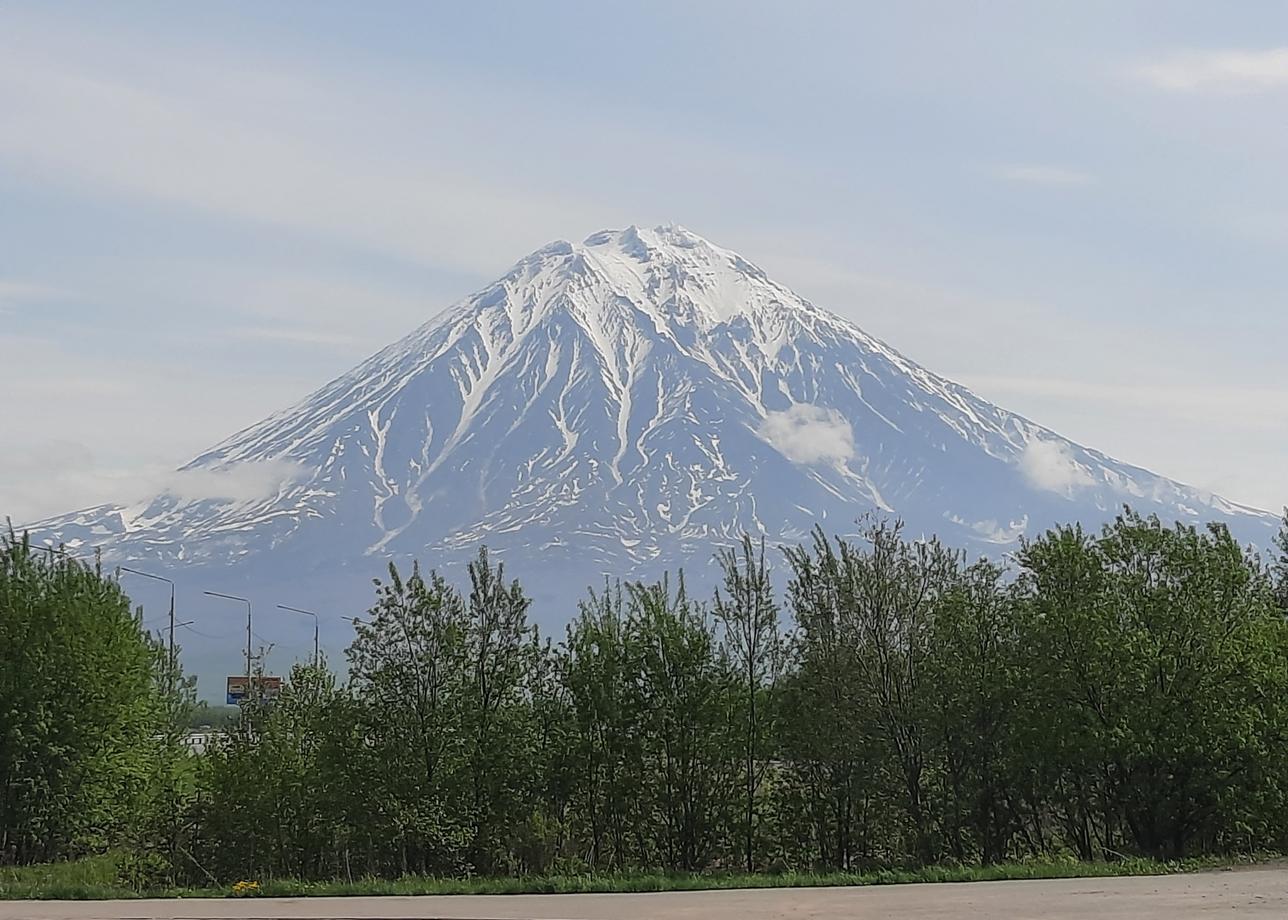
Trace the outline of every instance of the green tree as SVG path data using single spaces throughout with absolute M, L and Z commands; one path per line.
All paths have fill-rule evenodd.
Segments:
M 858 859 L 872 856 L 869 826 L 880 770 L 876 724 L 872 698 L 863 687 L 857 663 L 859 632 L 842 568 L 841 557 L 821 531 L 816 531 L 812 548 L 790 547 L 785 554 L 792 573 L 787 592 L 790 611 L 797 626 L 792 643 L 792 671 L 783 688 L 782 750 L 796 782 L 782 785 L 779 793 L 795 797 L 782 807 L 801 812 L 821 862 L 844 871 L 854 867 Z
M 377 600 L 366 621 L 356 625 L 356 636 L 348 651 L 351 687 L 358 709 L 365 746 L 354 762 L 372 806 L 366 821 L 369 858 L 378 862 L 390 857 L 395 871 L 439 872 L 456 870 L 462 863 L 474 819 L 467 805 L 471 802 L 470 752 L 467 737 L 473 672 L 469 636 L 472 626 L 460 594 L 435 572 L 424 578 L 417 564 L 405 580 L 391 563 L 388 582 L 377 585 Z
M 754 871 L 758 795 L 773 754 L 769 747 L 773 737 L 773 695 L 783 660 L 778 612 L 762 539 L 758 546 L 745 534 L 739 547 L 722 550 L 717 556 L 723 578 L 723 591 L 716 589 L 714 611 L 723 628 L 724 651 L 737 677 L 741 707 L 744 806 L 743 851 L 747 872 Z
M 1165 527 L 1156 519 L 1125 512 L 1094 541 L 1074 529 L 1059 529 L 1025 546 L 1019 556 L 1028 610 L 1024 625 L 1025 680 L 1036 692 L 1028 717 L 1029 759 L 1046 764 L 1044 782 L 1054 791 L 1053 806 L 1082 858 L 1128 846 L 1145 855 L 1170 858 L 1188 855 L 1196 845 L 1209 849 L 1233 846 L 1239 827 L 1266 826 L 1267 817 L 1281 814 L 1282 780 L 1274 779 L 1284 716 L 1284 621 L 1275 611 L 1264 572 L 1223 528 Z
M 636 665 L 627 632 L 625 596 L 621 585 L 605 585 L 603 592 L 592 592 L 579 606 L 579 614 L 567 628 L 561 676 L 569 697 L 575 736 L 578 785 L 577 803 L 587 832 L 584 859 L 593 868 L 623 868 L 628 862 L 634 811 L 638 804 L 640 772 L 639 759 L 638 698 L 635 692 Z
M 1281 610 L 1288 616 L 1288 507 L 1285 506 L 1281 526 L 1274 540 L 1274 557 L 1271 570 L 1275 588 L 1276 597 Z
M 1019 657 L 1023 664 L 1022 680 L 1030 687 L 1030 704 L 1019 713 L 1015 729 L 1025 774 L 1018 791 L 1025 803 L 1031 832 L 1042 849 L 1049 848 L 1043 814 L 1048 811 L 1070 847 L 1085 861 L 1095 857 L 1102 842 L 1095 835 L 1107 808 L 1098 734 L 1109 722 L 1108 707 L 1116 700 L 1104 683 L 1120 666 L 1113 637 L 1108 630 L 1113 617 L 1106 598 L 1106 572 L 1094 538 L 1076 527 L 1060 527 L 1024 545 L 1018 555 L 1022 618 Z
M 555 646 L 534 633 L 531 653 L 533 666 L 527 682 L 532 736 L 531 754 L 527 763 L 530 779 L 526 819 L 514 829 L 513 860 L 517 871 L 527 874 L 541 874 L 556 871 L 580 871 L 585 866 L 571 856 L 574 823 L 572 813 L 576 798 L 578 769 L 572 706 L 561 678 L 562 658 Z
M 938 766 L 939 788 L 935 809 L 946 847 L 957 861 L 995 863 L 1006 858 L 1018 824 L 1010 782 L 1011 727 L 1025 690 L 1015 680 L 1015 634 L 1013 599 L 1003 583 L 1004 571 L 990 562 L 980 561 L 964 570 L 954 585 L 939 599 L 931 625 L 925 669 L 925 711 Z
M 929 750 L 924 713 L 927 662 L 936 607 L 954 585 L 960 557 L 934 540 L 910 543 L 902 539 L 902 524 L 882 521 L 872 524 L 866 533 L 867 549 L 840 544 L 846 602 L 851 605 L 857 639 L 856 666 L 864 690 L 874 700 L 877 726 L 891 753 L 913 839 L 912 854 L 923 865 L 934 860 L 933 817 L 928 809 L 927 771 Z
M 502 563 L 493 566 L 484 546 L 467 568 L 471 586 L 466 605 L 466 704 L 463 715 L 469 746 L 467 756 L 471 778 L 472 858 L 477 871 L 492 871 L 507 864 L 503 843 L 513 825 L 526 817 L 525 797 L 530 778 L 523 765 L 531 755 L 532 736 L 527 701 L 528 682 L 533 669 L 534 632 L 527 624 L 526 613 L 530 603 L 517 580 L 506 582 Z
M 629 632 L 637 672 L 638 702 L 635 707 L 643 735 L 643 754 L 651 766 L 645 788 L 651 792 L 655 812 L 661 817 L 656 848 L 662 865 L 671 870 L 697 870 L 705 867 L 722 845 L 722 837 L 729 826 L 730 750 L 736 739 L 730 729 L 729 715 L 735 702 L 736 687 L 721 657 L 713 625 L 705 611 L 689 599 L 682 574 L 673 594 L 666 578 L 652 585 L 632 584 Z
M 164 653 L 144 632 L 119 584 L 104 575 L 99 565 L 88 566 L 59 553 L 31 549 L 27 537 L 0 536 L 0 860 L 22 863 L 58 859 L 100 849 L 125 838 L 138 839 L 154 815 L 152 789 L 172 756 L 170 710 L 160 688 Z
M 356 745 L 340 743 L 353 719 L 332 674 L 322 665 L 295 665 L 277 700 L 244 703 L 240 722 L 215 742 L 202 760 L 204 795 L 198 807 L 202 850 L 201 866 L 223 879 L 272 877 L 327 878 L 349 872 L 347 821 L 353 812 L 344 805 L 357 794 L 344 767 Z

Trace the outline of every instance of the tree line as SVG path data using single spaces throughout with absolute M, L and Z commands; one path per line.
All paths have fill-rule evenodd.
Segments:
M 190 801 L 197 769 L 182 747 L 185 714 L 190 708 L 195 682 L 171 671 L 171 659 L 162 644 L 146 632 L 120 585 L 95 564 L 85 564 L 60 554 L 37 550 L 11 533 L 0 537 L 0 864 L 24 864 L 50 861 L 121 846 L 145 848 L 180 837 L 180 816 Z
M 1243 549 L 1224 528 L 1170 527 L 1127 511 L 1097 534 L 1062 526 L 1023 544 L 1004 567 L 904 533 L 898 523 L 871 520 L 858 540 L 825 536 L 778 552 L 750 538 L 717 553 L 721 582 L 710 598 L 691 595 L 681 574 L 655 583 L 608 582 L 589 593 L 561 636 L 545 637 L 531 624 L 523 587 L 482 549 L 459 587 L 432 571 L 390 569 L 347 651 L 345 680 L 323 664 L 296 667 L 276 702 L 250 705 L 203 757 L 183 753 L 175 733 L 190 721 L 191 685 L 164 675 L 166 658 L 145 635 L 116 583 L 85 565 L 44 557 L 11 538 L 0 555 L 0 840 L 10 861 L 49 860 L 114 845 L 150 853 L 160 874 L 176 880 L 597 872 L 842 870 L 1067 856 L 1088 860 L 1282 850 L 1288 838 L 1288 518 L 1269 560 Z M 781 565 L 785 592 L 770 576 Z

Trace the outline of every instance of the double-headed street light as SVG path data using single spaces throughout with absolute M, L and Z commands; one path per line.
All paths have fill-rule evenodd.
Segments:
M 278 604 L 276 608 L 310 616 L 314 619 L 314 657 L 313 662 L 315 668 L 320 664 L 319 643 L 319 618 L 318 614 L 312 611 L 294 607 L 288 605 Z
M 168 641 L 168 654 L 169 662 L 168 683 L 170 692 L 173 693 L 176 663 L 175 628 L 175 584 L 171 579 L 158 575 L 124 566 L 119 566 L 119 571 L 167 583 L 170 587 Z
M 246 605 L 247 615 L 246 674 L 247 680 L 247 691 L 249 694 L 252 677 L 252 609 L 250 600 L 243 597 L 211 591 L 203 591 L 205 595 L 241 602 Z

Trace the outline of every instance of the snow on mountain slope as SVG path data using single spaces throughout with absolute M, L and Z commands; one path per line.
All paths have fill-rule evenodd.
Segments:
M 851 532 L 865 511 L 897 513 L 914 533 L 933 533 L 977 551 L 1011 547 L 1021 534 L 1073 519 L 1095 526 L 1127 503 L 1168 520 L 1227 522 L 1244 541 L 1265 542 L 1276 519 L 1081 447 L 924 369 L 852 324 L 798 297 L 748 261 L 677 226 L 596 233 L 581 244 L 555 242 L 529 255 L 501 278 L 293 406 L 228 439 L 193 460 L 180 476 L 255 470 L 280 473 L 257 493 L 201 498 L 172 490 L 138 506 L 102 506 L 33 525 L 40 539 L 103 547 L 108 560 L 222 567 L 272 559 L 277 572 L 317 572 L 370 559 L 363 582 L 385 557 L 460 558 L 481 541 L 522 563 L 584 573 L 578 588 L 608 572 L 649 574 L 709 555 L 715 545 L 749 529 L 774 541 L 798 541 L 817 523 L 832 532 Z

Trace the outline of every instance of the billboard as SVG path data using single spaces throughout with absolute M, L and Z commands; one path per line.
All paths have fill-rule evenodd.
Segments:
M 226 686 L 226 702 L 230 705 L 240 704 L 252 695 L 250 691 L 253 686 L 253 696 L 258 699 L 271 701 L 279 697 L 282 687 L 282 678 L 278 676 L 256 675 L 248 681 L 246 675 L 228 676 Z

